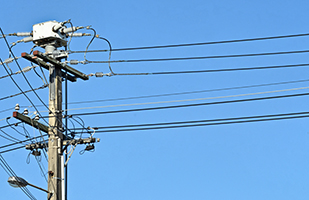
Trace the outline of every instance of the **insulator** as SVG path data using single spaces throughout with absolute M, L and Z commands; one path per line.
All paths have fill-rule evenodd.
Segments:
M 97 77 L 103 77 L 104 75 L 104 73 L 102 72 L 96 72 L 95 75 Z
M 22 39 L 24 43 L 25 41 L 25 43 L 33 41 L 33 37 L 27 37 Z
M 69 63 L 73 65 L 76 65 L 80 62 L 77 60 L 70 60 Z
M 31 36 L 31 32 L 19 32 L 15 34 L 17 35 L 15 36 Z
M 23 72 L 27 72 L 31 70 L 33 68 L 29 66 L 26 67 L 22 69 Z
M 58 24 L 54 26 L 53 25 L 52 31 L 57 32 L 58 32 L 59 29 L 63 27 L 61 23 Z
M 91 34 L 87 33 L 71 33 L 66 36 L 71 37 L 78 37 L 87 36 L 91 36 Z
M 6 64 L 11 63 L 14 61 L 14 58 L 8 58 L 6 59 L 5 59 L 4 63 L 8 63 Z
M 63 34 L 72 33 L 70 32 L 74 32 L 78 29 L 75 27 L 68 27 L 70 28 L 65 28 L 61 29 L 61 33 Z
M 26 107 L 23 112 L 24 115 L 28 115 L 29 113 L 28 109 Z
M 40 118 L 41 117 L 37 114 L 36 113 L 34 120 L 38 121 Z
M 17 104 L 16 103 L 15 108 L 16 111 L 20 110 L 20 108 L 19 104 Z

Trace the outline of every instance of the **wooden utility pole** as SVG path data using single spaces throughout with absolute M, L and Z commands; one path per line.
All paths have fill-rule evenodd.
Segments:
M 49 78 L 50 82 L 49 87 L 49 125 L 50 125 L 48 133 L 49 134 L 48 149 L 48 190 L 53 194 L 48 198 L 51 200 L 62 200 L 62 157 L 63 135 L 61 130 L 63 130 L 62 125 L 62 84 L 61 69 L 52 65 L 49 69 Z M 56 48 L 51 45 L 45 47 L 46 53 L 53 52 Z

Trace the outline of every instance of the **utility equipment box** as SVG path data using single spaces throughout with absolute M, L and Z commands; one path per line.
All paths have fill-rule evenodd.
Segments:
M 53 42 L 56 47 L 60 47 L 68 45 L 67 44 L 66 34 L 61 33 L 60 30 L 61 30 L 59 27 L 67 28 L 60 23 L 56 21 L 48 21 L 46 22 L 45 22 L 33 25 L 33 42 L 39 46 L 44 47 L 48 44 L 52 43 Z

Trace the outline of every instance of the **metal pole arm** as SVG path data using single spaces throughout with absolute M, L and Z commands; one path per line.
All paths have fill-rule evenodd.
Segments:
M 50 192 L 44 189 L 29 183 L 28 184 L 28 185 L 40 190 L 41 190 L 47 193 L 51 193 Z

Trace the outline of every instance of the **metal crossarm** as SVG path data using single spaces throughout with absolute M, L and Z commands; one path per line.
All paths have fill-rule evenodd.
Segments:
M 24 52 L 24 53 L 21 54 L 21 56 L 29 61 L 34 63 L 40 66 L 41 66 L 46 69 L 49 70 L 49 64 L 48 64 L 42 60 L 37 58 L 38 57 L 36 57 Z M 68 74 L 67 73 L 67 78 L 72 82 L 76 82 L 76 77 L 72 76 Z M 64 79 L 66 76 L 66 75 L 63 71 L 62 74 L 61 74 Z
M 23 115 L 15 111 L 14 113 L 13 111 L 13 117 L 22 121 L 23 122 L 24 122 L 29 125 L 34 127 L 46 133 L 48 133 L 49 127 L 43 124 L 42 124 L 35 120 L 30 118 L 30 117 Z
M 88 80 L 90 78 L 87 75 L 61 62 L 55 59 L 45 55 L 41 52 L 37 51 L 34 51 L 33 54 L 35 56 L 37 56 L 42 59 L 46 62 L 48 62 L 70 73 L 78 78 L 80 78 L 84 80 Z

